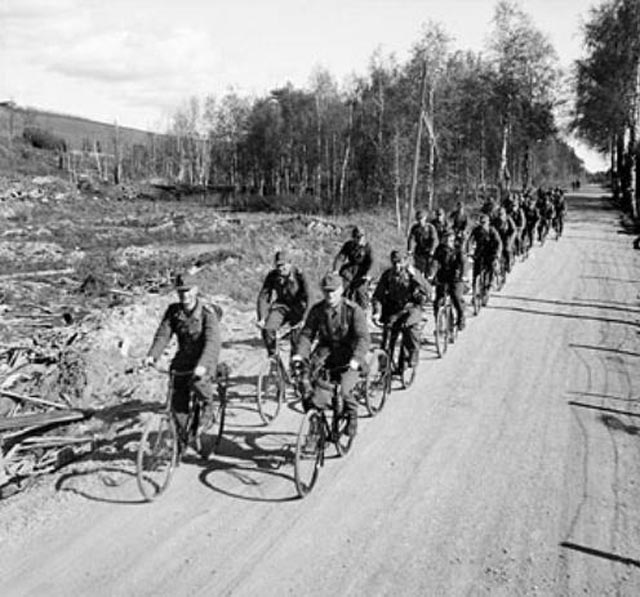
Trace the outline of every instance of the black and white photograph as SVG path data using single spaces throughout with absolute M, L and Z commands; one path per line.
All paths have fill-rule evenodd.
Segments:
M 0 594 L 4 597 L 343 597 L 638 597 L 640 593 L 640 0 L 0 0 Z

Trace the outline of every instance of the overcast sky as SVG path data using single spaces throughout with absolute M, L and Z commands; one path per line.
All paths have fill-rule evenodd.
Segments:
M 322 64 L 341 82 L 352 73 L 364 73 L 371 54 L 379 46 L 403 60 L 420 33 L 421 25 L 431 19 L 440 22 L 453 37 L 456 48 L 482 50 L 489 32 L 496 0 L 0 0 L 0 99 L 14 99 L 18 104 L 75 114 L 104 121 L 145 128 L 163 128 L 172 109 L 190 96 L 221 95 L 231 86 L 245 94 L 262 94 L 289 81 L 297 86 L 306 87 L 312 67 Z M 581 55 L 580 24 L 593 2 L 586 0 L 521 0 L 520 5 L 549 36 L 565 68 Z M 599 166 L 590 152 L 580 152 L 591 168 Z

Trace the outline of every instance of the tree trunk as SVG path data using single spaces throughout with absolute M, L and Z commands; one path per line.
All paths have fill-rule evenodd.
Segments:
M 505 121 L 503 124 L 501 154 L 499 176 L 499 183 L 502 190 L 509 190 L 510 176 L 508 165 L 508 151 L 509 129 L 508 119 L 505 116 Z
M 383 197 L 383 142 L 384 140 L 383 135 L 384 113 L 385 108 L 384 93 L 384 88 L 382 84 L 382 77 L 379 78 L 378 93 L 378 105 L 379 109 L 378 114 L 377 149 L 376 162 L 377 194 L 378 194 L 377 203 L 380 207 L 382 203 Z
M 418 179 L 423 123 L 423 116 L 426 104 L 427 86 L 427 67 L 426 62 L 423 65 L 423 72 L 421 88 L 421 93 L 420 108 L 418 118 L 418 127 L 417 131 L 413 165 L 411 185 L 409 199 L 408 214 L 406 226 L 406 233 L 408 236 L 411 219 L 411 215 L 414 210 Z
M 426 123 L 431 123 L 431 125 L 427 127 L 429 134 L 429 149 L 428 172 L 428 178 L 427 182 L 428 188 L 428 205 L 430 212 L 433 208 L 435 188 L 435 172 L 436 150 L 436 144 L 434 126 L 435 119 L 434 108 L 434 93 L 435 83 L 432 83 L 429 93 L 429 102 L 428 113 L 430 116 Z
M 398 129 L 396 128 L 394 139 L 394 185 L 395 207 L 397 230 L 400 234 L 402 230 L 402 217 L 400 191 L 400 134 Z

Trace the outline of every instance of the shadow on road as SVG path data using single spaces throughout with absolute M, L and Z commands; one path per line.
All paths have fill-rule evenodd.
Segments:
M 608 413 L 611 413 L 626 416 L 640 418 L 640 412 L 625 411 L 597 405 L 575 401 L 568 401 L 568 405 L 576 407 Z
M 501 299 L 544 304 L 593 309 L 600 309 L 640 314 L 640 309 L 635 308 L 635 305 L 627 305 L 623 303 L 619 303 L 620 306 L 611 303 L 566 301 L 551 299 L 540 299 L 521 296 L 507 295 L 496 295 Z
M 566 313 L 540 310 L 514 306 L 505 306 L 490 304 L 484 308 L 495 310 L 502 310 L 542 316 L 557 317 L 587 321 L 596 321 L 606 323 L 627 325 L 630 326 L 640 328 L 640 323 L 626 320 L 587 315 L 583 315 L 572 313 Z
M 559 546 L 567 549 L 580 552 L 589 555 L 602 558 L 629 566 L 640 568 L 640 561 L 608 552 L 584 546 L 570 542 L 562 542 Z
M 140 437 L 139 433 L 135 432 L 120 436 L 112 440 L 104 440 L 90 453 L 76 462 L 75 468 L 61 476 L 55 484 L 56 491 L 72 493 L 91 501 L 114 504 L 131 505 L 146 503 L 136 492 L 136 498 L 129 498 L 128 485 L 136 480 L 136 469 L 137 443 Z
M 569 348 L 576 348 L 586 350 L 602 352 L 617 354 L 627 356 L 636 357 L 640 357 L 640 353 L 630 351 L 622 350 L 618 348 L 597 346 L 586 345 L 578 344 L 569 344 Z
M 587 280 L 593 280 L 613 282 L 633 284 L 640 284 L 640 280 L 635 280 L 616 278 L 611 277 L 595 276 L 584 275 L 579 277 L 580 279 Z
M 284 502 L 297 499 L 297 495 L 274 496 L 268 494 L 270 487 L 269 480 L 275 478 L 288 482 L 293 490 L 294 480 L 292 475 L 286 467 L 293 462 L 293 443 L 297 434 L 291 432 L 253 431 L 237 431 L 224 436 L 216 456 L 226 459 L 206 463 L 199 476 L 201 483 L 213 491 L 230 497 L 253 502 Z M 203 460 L 194 457 L 192 461 L 185 460 L 202 466 Z

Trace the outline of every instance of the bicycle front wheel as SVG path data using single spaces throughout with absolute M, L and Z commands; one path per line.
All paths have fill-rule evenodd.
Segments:
M 269 358 L 262 366 L 259 373 L 257 383 L 256 399 L 258 412 L 264 424 L 268 425 L 273 422 L 279 413 L 284 400 L 285 386 L 280 364 L 276 358 Z
M 162 494 L 169 485 L 172 474 L 177 462 L 178 452 L 178 436 L 174 420 L 169 413 L 160 413 L 150 418 L 145 425 L 138 448 L 137 457 L 137 481 L 140 492 L 146 501 L 152 501 Z
M 447 309 L 441 306 L 436 317 L 434 336 L 435 334 L 435 342 L 438 356 L 442 358 L 446 352 L 448 347 L 448 324 Z
M 369 415 L 372 417 L 381 411 L 385 404 L 390 387 L 390 380 L 391 366 L 389 357 L 385 351 L 381 349 L 375 349 L 372 354 L 370 360 L 370 366 L 366 381 L 365 392 L 366 407 Z
M 302 420 L 297 437 L 294 467 L 294 476 L 296 488 L 299 497 L 303 498 L 310 493 L 316 483 L 323 460 L 325 441 L 325 430 L 322 416 L 315 408 L 305 414 Z

